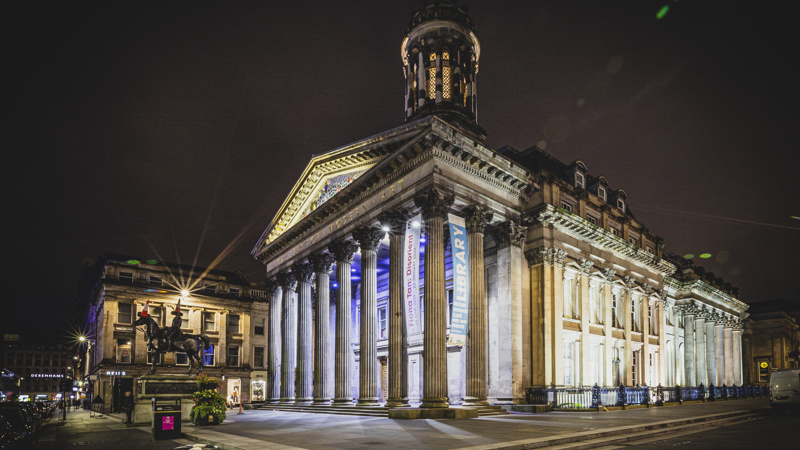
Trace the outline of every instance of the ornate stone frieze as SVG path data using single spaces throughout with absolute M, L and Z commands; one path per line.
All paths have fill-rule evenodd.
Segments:
M 361 227 L 354 230 L 352 234 L 354 239 L 358 242 L 363 252 L 364 251 L 376 251 L 386 232 L 381 229 L 374 227 Z
M 493 213 L 480 206 L 474 205 L 469 205 L 464 210 L 466 229 L 468 234 L 477 233 L 483 234 L 486 226 L 493 219 Z
M 559 265 L 563 265 L 567 254 L 566 250 L 547 247 L 545 247 L 540 250 L 541 255 L 544 262 L 552 265 L 556 264 Z
M 358 245 L 351 241 L 347 240 L 338 240 L 330 243 L 328 248 L 335 258 L 336 262 L 351 263 L 355 253 L 358 249 Z
M 309 255 L 308 259 L 310 263 L 313 267 L 315 272 L 320 273 L 330 273 L 332 266 L 334 262 L 334 257 L 332 254 L 325 252 L 317 252 Z
M 626 259 L 635 261 L 651 269 L 666 275 L 674 274 L 676 268 L 672 263 L 657 257 L 643 249 L 630 245 L 626 240 L 587 221 L 576 215 L 560 211 L 552 205 L 548 205 L 525 212 L 524 219 L 531 222 L 536 221 L 547 227 L 551 227 L 563 233 L 582 241 L 590 243 L 594 247 L 612 252 Z

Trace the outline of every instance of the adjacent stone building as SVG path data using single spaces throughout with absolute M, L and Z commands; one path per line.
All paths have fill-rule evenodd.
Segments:
M 508 146 L 495 150 L 484 145 L 485 131 L 477 124 L 477 79 L 480 45 L 476 28 L 464 9 L 448 1 L 425 4 L 412 15 L 401 53 L 405 77 L 405 125 L 313 157 L 251 253 L 265 265 L 271 307 L 268 402 L 303 402 L 402 406 L 419 402 L 424 408 L 450 405 L 523 402 L 525 387 L 610 386 L 741 383 L 741 321 L 747 307 L 733 289 L 694 275 L 688 261 L 663 255 L 664 241 L 634 216 L 628 194 L 601 176 L 592 176 L 583 162 L 563 163 L 535 146 L 521 152 Z M 468 288 L 455 281 L 468 264 Z M 453 338 L 465 324 L 466 342 Z
M 106 407 L 117 411 L 120 396 L 129 390 L 137 395 L 137 379 L 149 371 L 152 357 L 148 352 L 143 329 L 134 325 L 138 315 L 149 301 L 149 314 L 160 327 L 170 327 L 175 309 L 180 297 L 182 317 L 181 332 L 188 334 L 206 334 L 212 346 L 203 354 L 206 375 L 220 378 L 222 382 L 222 395 L 228 395 L 237 390 L 243 403 L 251 403 L 251 381 L 256 378 L 256 391 L 259 386 L 257 374 L 266 370 L 266 326 L 269 308 L 263 291 L 256 290 L 238 273 L 152 260 L 141 260 L 107 252 L 84 271 L 81 283 L 80 309 L 88 344 L 84 348 L 85 371 L 82 376 L 88 383 L 92 398 L 102 396 Z M 187 355 L 183 353 L 166 353 L 162 362 L 158 360 L 158 373 L 184 374 L 189 368 Z

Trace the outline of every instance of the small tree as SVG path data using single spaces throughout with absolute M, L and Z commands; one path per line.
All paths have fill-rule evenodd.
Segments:
M 190 418 L 195 425 L 201 425 L 220 424 L 226 419 L 226 404 L 225 399 L 221 396 L 217 390 L 219 383 L 218 379 L 200 374 L 196 379 L 199 390 L 194 393 L 194 404 L 190 413 Z

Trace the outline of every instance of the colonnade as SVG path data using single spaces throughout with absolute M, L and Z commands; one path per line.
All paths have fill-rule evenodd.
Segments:
M 709 385 L 722 386 L 741 385 L 743 381 L 742 376 L 741 341 L 742 331 L 741 320 L 720 315 L 690 304 L 677 306 L 683 315 L 684 347 L 684 384 L 688 386 Z
M 266 282 L 270 298 L 269 371 L 268 402 L 353 405 L 351 386 L 352 369 L 351 322 L 351 265 L 356 251 L 361 250 L 361 312 L 359 336 L 360 355 L 357 405 L 378 406 L 377 340 L 377 251 L 385 234 L 389 235 L 389 276 L 388 395 L 386 407 L 408 407 L 407 339 L 404 308 L 405 292 L 403 281 L 404 233 L 412 211 L 406 208 L 384 211 L 378 217 L 379 227 L 374 224 L 355 228 L 349 238 L 334 240 L 324 249 L 307 255 L 308 263 L 299 262 Z M 421 407 L 440 408 L 449 406 L 448 397 L 446 332 L 448 304 L 445 288 L 445 217 L 455 197 L 431 186 L 413 199 L 421 215 L 426 238 L 424 257 L 424 278 L 423 395 Z M 477 275 L 471 277 L 469 329 L 467 347 L 465 404 L 487 404 L 487 301 L 484 280 L 483 238 L 485 226 L 493 216 L 481 207 L 470 206 L 465 209 L 470 272 Z M 330 271 L 336 263 L 336 299 L 334 342 L 330 343 L 329 314 Z M 312 303 L 311 283 L 315 279 L 316 303 L 313 331 L 311 325 Z M 332 377 L 330 367 L 332 346 L 334 364 Z

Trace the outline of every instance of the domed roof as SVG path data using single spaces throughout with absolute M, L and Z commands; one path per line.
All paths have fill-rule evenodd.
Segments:
M 449 21 L 460 25 L 468 29 L 477 35 L 477 28 L 468 15 L 468 6 L 458 6 L 455 1 L 448 1 L 444 0 L 440 1 L 422 0 L 420 9 L 413 12 L 411 20 L 404 34 L 408 35 L 412 29 L 424 22 L 438 20 Z

